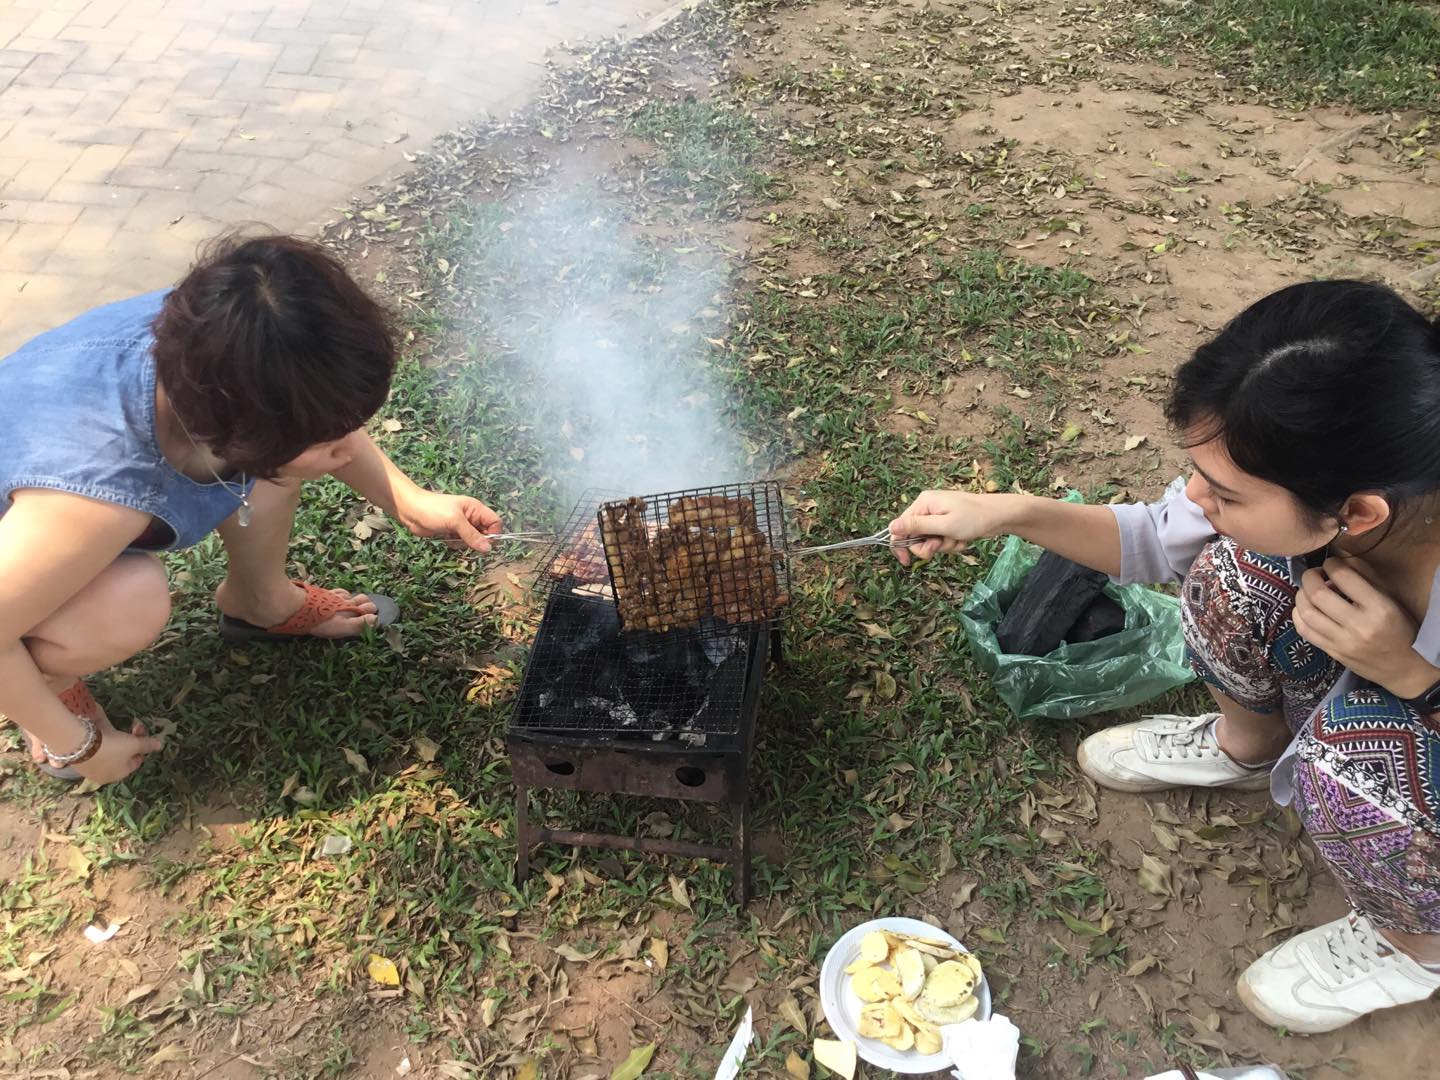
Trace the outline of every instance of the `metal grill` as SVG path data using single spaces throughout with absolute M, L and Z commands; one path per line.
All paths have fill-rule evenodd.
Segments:
M 615 608 L 558 591 L 549 599 L 510 722 L 510 734 L 523 737 L 561 737 L 595 746 L 627 741 L 683 748 L 721 749 L 741 731 L 747 667 L 754 645 L 753 634 L 743 630 L 720 632 L 623 633 Z
M 590 489 L 580 496 L 568 518 L 557 530 L 554 542 L 542 549 L 534 584 L 542 602 L 554 595 L 565 595 L 584 602 L 613 606 L 615 597 L 600 538 L 598 514 L 601 504 L 621 497 L 618 492 Z
M 662 633 L 679 629 L 725 634 L 732 626 L 753 626 L 776 621 L 790 600 L 783 503 L 779 483 L 773 481 L 704 487 L 605 502 L 599 509 L 600 535 L 623 628 Z

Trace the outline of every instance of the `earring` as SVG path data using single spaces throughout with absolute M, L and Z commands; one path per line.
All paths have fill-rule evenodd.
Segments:
M 1348 525 L 1344 523 L 1341 523 L 1338 531 L 1340 535 L 1344 535 L 1348 533 Z

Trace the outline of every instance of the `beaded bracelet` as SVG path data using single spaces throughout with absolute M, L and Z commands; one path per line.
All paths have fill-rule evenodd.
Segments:
M 78 750 L 65 754 L 57 754 L 42 742 L 42 749 L 52 767 L 64 768 L 85 762 L 94 756 L 101 744 L 101 735 L 95 724 L 87 717 L 75 713 L 75 718 L 81 722 L 85 729 L 85 738 Z

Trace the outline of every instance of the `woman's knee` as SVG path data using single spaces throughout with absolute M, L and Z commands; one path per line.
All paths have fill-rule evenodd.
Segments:
M 171 609 L 168 578 L 164 568 L 156 557 L 142 554 L 123 554 L 26 638 L 40 668 L 67 674 L 77 665 L 92 670 L 113 664 L 145 649 L 157 638 L 168 621 Z
M 164 566 L 153 555 L 127 554 L 120 557 L 100 579 L 102 594 L 95 599 L 101 610 L 108 614 L 107 622 L 118 643 L 133 646 L 132 652 L 139 652 L 154 642 L 169 621 L 171 606 L 169 582 Z

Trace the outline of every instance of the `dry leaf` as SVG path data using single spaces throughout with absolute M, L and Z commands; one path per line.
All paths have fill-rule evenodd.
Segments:
M 1152 954 L 1147 954 L 1146 956 L 1130 965 L 1124 972 L 1124 977 L 1136 977 L 1150 970 L 1159 966 L 1159 959 Z
M 539 1060 L 532 1058 L 524 1063 L 515 1074 L 514 1080 L 538 1080 L 539 1074 Z
M 595 958 L 599 951 L 598 947 L 586 952 L 567 944 L 555 947 L 556 954 L 569 961 L 579 963 L 585 963 Z
M 898 693 L 897 683 L 893 676 L 886 672 L 879 671 L 875 672 L 875 687 L 876 697 L 881 701 L 893 701 Z
M 969 902 L 978 885 L 978 881 L 970 881 L 961 885 L 952 896 L 951 904 L 952 910 L 957 910 Z
M 1173 892 L 1170 882 L 1170 871 L 1168 866 L 1149 854 L 1144 854 L 1142 858 L 1142 863 L 1137 875 L 1140 883 L 1146 891 L 1158 896 L 1172 896 Z
M 1133 451 L 1139 447 L 1147 441 L 1147 436 L 1143 435 L 1129 435 L 1125 441 L 1123 448 L 1125 452 Z
M 808 1026 L 798 1002 L 794 996 L 787 994 L 779 1006 L 779 1012 L 781 1017 L 803 1036 L 808 1035 Z
M 649 942 L 649 953 L 653 960 L 656 968 L 660 971 L 665 971 L 668 966 L 668 958 L 669 954 L 668 943 L 664 938 L 651 938 Z
M 656 1044 L 650 1043 L 632 1050 L 627 1059 L 612 1072 L 610 1080 L 636 1080 L 646 1071 L 656 1051 Z
M 169 1043 L 151 1055 L 145 1062 L 144 1066 L 146 1070 L 159 1065 L 173 1062 L 190 1060 L 190 1054 L 177 1043 Z
M 390 433 L 394 433 L 400 431 L 403 425 L 399 420 L 392 418 L 383 419 L 381 426 L 384 431 Z
M 371 954 L 367 969 L 372 980 L 381 985 L 392 987 L 399 987 L 401 982 L 398 970 L 394 962 L 377 954 Z
M 425 762 L 433 762 L 438 754 L 439 746 L 432 740 L 424 736 L 416 736 L 412 742 L 416 754 Z
M 679 905 L 688 910 L 693 910 L 685 881 L 674 875 L 669 875 L 669 882 L 671 895 Z
M 342 748 L 342 751 L 348 763 L 359 773 L 363 774 L 368 773 L 369 769 L 368 763 L 364 757 L 358 753 L 348 748 Z
M 786 1074 L 794 1080 L 810 1080 L 811 1072 L 809 1064 L 792 1050 L 786 1058 Z

